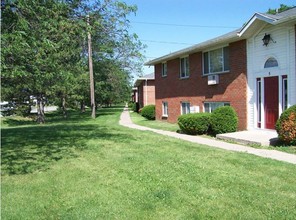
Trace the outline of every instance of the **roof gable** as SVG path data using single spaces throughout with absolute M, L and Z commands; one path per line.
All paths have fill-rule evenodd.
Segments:
M 269 24 L 274 25 L 287 21 L 291 20 L 295 18 L 296 18 L 296 7 L 293 8 L 288 10 L 277 14 L 275 15 L 264 13 L 255 13 L 252 17 L 242 28 L 238 33 L 239 38 L 240 37 L 245 36 L 243 37 L 248 37 L 250 36 L 258 30 Z

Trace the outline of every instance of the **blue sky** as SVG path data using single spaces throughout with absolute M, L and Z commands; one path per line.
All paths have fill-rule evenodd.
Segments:
M 128 18 L 131 22 L 130 33 L 136 33 L 141 41 L 148 46 L 144 53 L 147 58 L 147 61 L 170 53 L 213 38 L 237 29 L 250 19 L 255 12 L 265 12 L 270 8 L 279 8 L 281 3 L 289 6 L 296 5 L 295 0 L 124 0 L 128 4 L 135 4 L 138 8 L 136 15 L 132 15 Z M 154 67 L 144 67 L 144 74 L 148 74 L 154 71 Z

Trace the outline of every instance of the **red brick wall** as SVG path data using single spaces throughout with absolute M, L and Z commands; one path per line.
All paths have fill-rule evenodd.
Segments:
M 146 82 L 144 79 L 138 87 L 138 98 L 139 108 L 141 108 L 147 105 L 154 104 L 155 104 L 155 81 L 153 80 L 147 80 L 147 85 L 146 87 Z M 147 97 L 147 102 L 146 103 L 146 99 Z M 147 86 L 147 90 L 146 88 Z M 147 96 L 146 95 L 147 92 Z
M 148 80 L 147 83 L 147 91 L 144 85 L 144 94 L 148 93 L 147 97 L 147 105 L 151 105 L 153 104 L 154 106 L 155 102 L 155 81 L 153 80 Z M 145 104 L 146 102 L 146 95 L 144 98 L 144 107 L 146 104 Z
M 142 108 L 144 105 L 144 100 L 143 96 L 144 98 L 143 89 L 143 82 L 137 87 L 138 89 L 138 98 L 139 108 Z
M 229 47 L 230 51 L 229 52 L 230 72 L 221 74 L 219 76 L 219 84 L 209 86 L 207 82 L 207 76 L 202 76 L 202 52 L 199 52 L 189 55 L 190 77 L 186 79 L 180 79 L 179 74 L 180 69 L 179 58 L 173 60 L 167 61 L 167 66 L 168 72 L 166 77 L 161 77 L 161 64 L 155 65 L 155 86 L 156 108 L 156 119 L 159 120 L 163 119 L 169 122 L 176 122 L 178 117 L 181 113 L 180 107 L 180 103 L 185 101 L 190 102 L 191 106 L 199 106 L 201 112 L 203 112 L 203 106 L 205 101 L 214 102 L 230 102 L 230 105 L 235 109 L 238 114 L 239 120 L 239 129 L 243 130 L 247 128 L 247 79 L 246 74 L 247 70 L 246 55 L 246 43 L 244 39 L 230 44 Z M 162 102 L 164 101 L 168 102 L 168 118 L 162 118 Z

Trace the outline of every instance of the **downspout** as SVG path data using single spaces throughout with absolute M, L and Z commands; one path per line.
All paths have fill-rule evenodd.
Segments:
M 147 80 L 147 78 L 145 83 L 146 89 L 146 93 L 145 91 L 146 95 L 145 93 L 146 98 L 144 99 L 146 99 L 145 102 L 145 107 L 148 103 L 148 88 L 147 84 L 148 86 Z

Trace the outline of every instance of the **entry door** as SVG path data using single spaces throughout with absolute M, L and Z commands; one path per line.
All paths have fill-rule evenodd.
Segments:
M 279 114 L 278 110 L 279 102 L 279 96 L 278 81 L 278 77 L 268 77 L 264 78 L 264 103 L 265 123 L 265 128 L 270 129 L 275 129 L 275 125 L 278 118 L 278 114 Z

